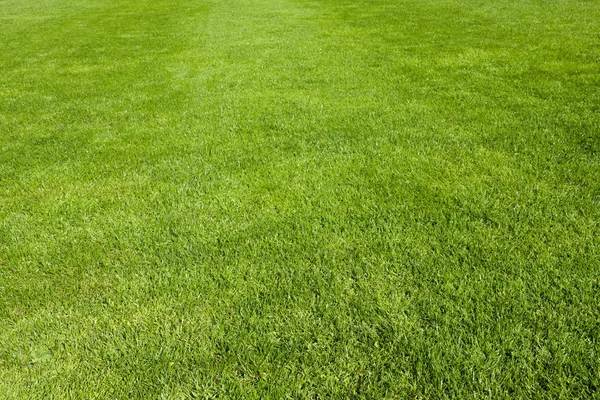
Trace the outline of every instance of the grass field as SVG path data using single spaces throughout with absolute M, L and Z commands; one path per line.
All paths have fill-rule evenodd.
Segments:
M 593 0 L 0 0 L 0 399 L 181 399 L 204 398 L 279 399 L 600 398 L 600 2 Z

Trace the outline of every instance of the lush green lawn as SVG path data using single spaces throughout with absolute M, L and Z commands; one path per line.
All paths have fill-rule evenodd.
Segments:
M 600 398 L 600 2 L 591 0 L 0 0 L 0 399 L 9 399 L 368 398 Z

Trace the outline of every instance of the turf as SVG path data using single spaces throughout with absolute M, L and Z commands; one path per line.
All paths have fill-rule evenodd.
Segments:
M 0 399 L 117 399 L 266 398 L 278 399 L 600 398 L 600 8 L 596 0 L 12 0 L 0 0 Z

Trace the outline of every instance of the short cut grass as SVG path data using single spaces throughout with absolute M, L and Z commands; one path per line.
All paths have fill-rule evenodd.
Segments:
M 0 398 L 5 399 L 180 399 L 204 398 L 279 399 L 600 398 L 600 8 L 595 0 L 0 0 Z

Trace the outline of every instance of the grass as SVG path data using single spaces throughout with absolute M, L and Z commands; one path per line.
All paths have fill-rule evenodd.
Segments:
M 596 0 L 248 0 L 38 0 L 0 0 L 0 398 L 9 399 L 355 398 L 359 399 L 448 398 L 600 398 L 600 8 Z

